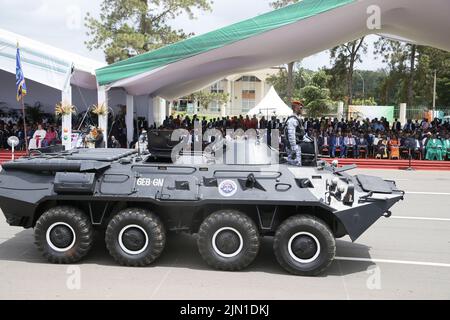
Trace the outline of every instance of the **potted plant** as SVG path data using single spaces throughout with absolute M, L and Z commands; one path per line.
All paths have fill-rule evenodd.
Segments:
M 102 104 L 94 105 L 92 107 L 92 113 L 97 115 L 100 116 L 106 116 L 109 114 L 109 110 L 108 106 L 104 103 L 100 103 Z
M 76 107 L 71 104 L 67 102 L 61 102 L 56 105 L 55 110 L 55 115 L 62 118 L 62 131 L 61 135 L 62 143 L 67 151 L 72 149 L 72 115 L 76 113 Z
M 61 102 L 57 104 L 56 103 L 55 111 L 55 115 L 59 117 L 67 116 L 71 115 L 70 116 L 76 113 L 76 107 L 69 103 L 65 102 Z

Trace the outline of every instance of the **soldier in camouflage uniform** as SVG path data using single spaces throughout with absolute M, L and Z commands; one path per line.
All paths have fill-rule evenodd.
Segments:
M 287 160 L 289 164 L 298 166 L 302 166 L 302 153 L 300 143 L 302 141 L 305 134 L 305 130 L 301 116 L 303 108 L 303 104 L 297 102 L 293 102 L 292 106 L 294 114 L 286 120 L 285 126 L 284 133 L 286 144 L 286 149 L 288 156 Z

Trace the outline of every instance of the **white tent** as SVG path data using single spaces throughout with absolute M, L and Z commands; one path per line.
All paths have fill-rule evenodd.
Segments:
M 292 109 L 288 106 L 285 103 L 279 96 L 274 87 L 272 86 L 266 95 L 260 103 L 246 114 L 250 116 L 257 115 L 255 116 L 261 115 L 269 118 L 274 115 L 278 117 L 287 117 L 293 114 Z
M 2 29 L 0 29 L 0 69 L 10 73 L 15 74 L 16 70 L 16 48 L 18 42 L 21 50 L 22 65 L 26 79 L 29 79 L 58 90 L 65 91 L 70 84 L 89 89 L 97 89 L 97 83 L 95 74 L 95 70 L 107 64 L 99 62 L 45 44 L 25 37 Z

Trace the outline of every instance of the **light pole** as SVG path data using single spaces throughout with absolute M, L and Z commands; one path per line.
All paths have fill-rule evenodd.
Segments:
M 436 105 L 436 95 L 437 79 L 437 72 L 438 71 L 434 70 L 434 79 L 433 96 L 433 112 L 432 119 L 433 121 L 435 117 Z
M 274 108 L 263 108 L 258 110 L 260 110 L 260 111 L 258 115 L 261 117 L 263 116 L 263 111 L 266 111 L 266 115 L 267 117 L 266 119 L 268 122 L 269 118 L 269 112 L 272 111 L 273 111 L 272 114 L 276 115 L 276 110 L 278 109 Z
M 358 72 L 355 73 L 361 78 L 363 85 L 363 98 L 362 105 L 366 104 L 365 103 L 365 81 L 362 75 Z

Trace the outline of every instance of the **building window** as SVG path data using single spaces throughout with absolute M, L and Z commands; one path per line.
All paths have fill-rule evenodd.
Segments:
M 255 76 L 244 76 L 239 79 L 236 81 L 251 82 L 261 82 L 261 80 L 260 80 Z
M 225 89 L 225 82 L 222 80 L 211 85 L 210 90 L 211 93 L 224 93 Z M 208 109 L 208 111 L 212 113 L 216 113 L 220 112 L 220 106 L 218 102 L 219 101 L 213 101 L 209 104 Z
M 220 106 L 218 102 L 219 101 L 214 101 L 210 103 L 208 107 L 208 111 L 212 112 L 213 113 L 221 112 L 220 111 Z
M 186 112 L 187 110 L 188 105 L 189 101 L 186 99 L 180 99 L 176 108 L 174 109 L 177 111 L 182 112 Z
M 241 82 L 242 94 L 242 113 L 246 113 L 256 106 L 256 83 L 258 82 L 262 82 L 255 76 L 243 76 L 238 80 L 236 80 Z
M 252 109 L 256 106 L 256 103 L 255 99 L 244 99 L 243 97 L 242 102 L 242 112 L 245 113 L 249 112 Z
M 210 87 L 210 92 L 213 93 L 224 93 L 224 82 L 222 81 L 218 81 L 220 82 L 217 82 Z
M 239 81 L 243 82 L 242 83 L 242 100 L 255 100 L 256 98 L 256 82 L 259 81 L 256 77 L 252 76 L 243 76 Z

